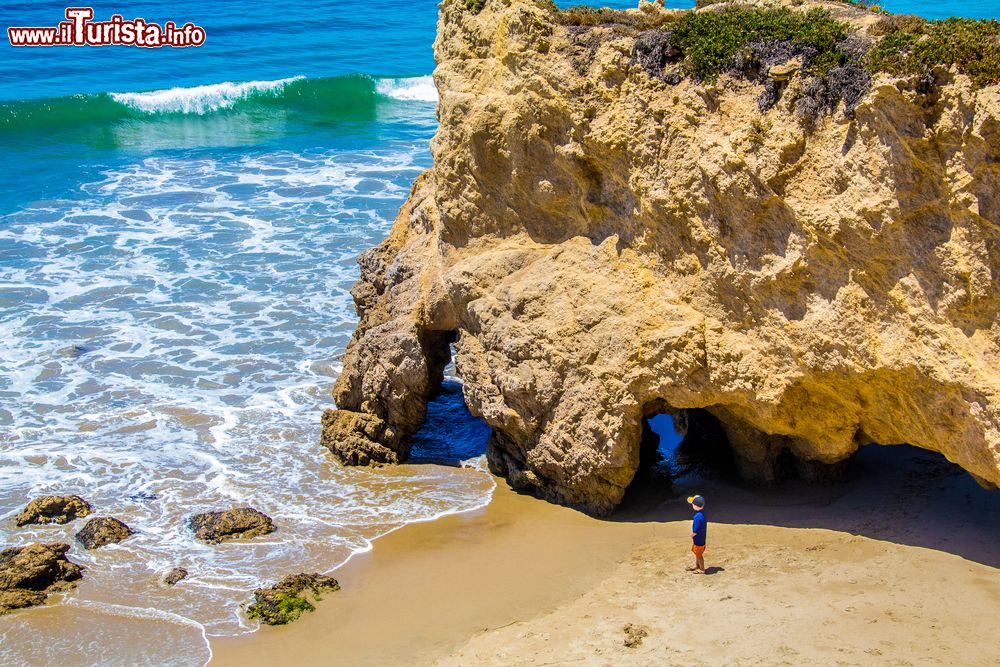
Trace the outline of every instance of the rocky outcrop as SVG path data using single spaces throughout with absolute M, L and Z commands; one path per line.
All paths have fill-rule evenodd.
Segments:
M 299 574 L 287 576 L 270 588 L 254 590 L 254 601 L 247 609 L 247 616 L 268 625 L 282 625 L 296 620 L 302 613 L 315 610 L 314 606 L 307 598 L 305 594 L 311 594 L 313 600 L 320 600 L 323 593 L 338 591 L 340 587 L 336 579 L 328 576 L 316 574 Z
M 175 585 L 188 576 L 188 572 L 185 568 L 177 567 L 172 569 L 164 576 L 163 581 L 166 585 L 171 586 Z
M 113 517 L 99 517 L 90 519 L 76 535 L 76 539 L 87 549 L 95 549 L 109 544 L 118 543 L 130 537 L 133 533 L 132 529 L 123 522 Z
M 0 552 L 0 616 L 16 609 L 43 604 L 49 593 L 67 590 L 73 587 L 82 576 L 81 568 L 64 556 L 71 546 L 61 543 L 52 544 L 32 544 L 27 546 L 8 548 Z
M 208 543 L 213 544 L 228 540 L 247 538 L 251 538 L 273 532 L 275 528 L 274 524 L 270 517 L 252 507 L 241 507 L 223 511 L 218 511 L 196 514 L 188 519 L 189 528 L 194 532 L 196 538 Z
M 93 509 L 89 503 L 79 496 L 72 495 L 68 496 L 45 496 L 32 500 L 15 518 L 15 522 L 18 527 L 33 524 L 65 524 L 77 518 L 85 517 L 92 513 Z
M 549 8 L 527 0 L 489 0 L 477 15 L 460 0 L 444 0 L 436 48 L 440 127 L 432 144 L 435 166 L 417 178 L 387 240 L 360 257 L 361 278 L 352 291 L 361 318 L 333 393 L 338 408 L 323 415 L 322 443 L 346 464 L 403 461 L 453 348 L 468 407 L 494 431 L 487 450 L 490 467 L 516 487 L 599 514 L 614 508 L 637 471 L 644 418 L 663 412 L 695 414 L 690 424 L 713 423 L 723 431 L 744 475 L 773 481 L 781 460 L 791 456 L 813 470 L 842 462 L 865 443 L 908 443 L 940 452 L 987 484 L 1000 484 L 1000 89 L 978 88 L 956 71 L 941 71 L 935 84 L 876 75 L 848 113 L 829 113 L 805 124 L 795 104 L 809 88 L 794 67 L 768 96 L 765 82 L 724 76 L 713 86 L 687 78 L 651 76 L 635 58 L 638 34 L 618 26 L 561 26 Z M 869 22 L 875 18 L 841 3 L 830 3 L 838 16 Z

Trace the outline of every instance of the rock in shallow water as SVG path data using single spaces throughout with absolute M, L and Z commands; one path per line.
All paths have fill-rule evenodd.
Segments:
M 16 526 L 23 526 L 33 524 L 65 524 L 75 519 L 84 517 L 92 513 L 93 509 L 89 503 L 79 496 L 73 495 L 65 496 L 45 496 L 32 500 L 15 518 Z
M 28 607 L 44 603 L 49 593 L 66 590 L 75 586 L 75 582 L 82 577 L 82 569 L 64 556 L 71 546 L 64 543 L 43 544 L 37 543 L 26 546 L 4 549 L 0 554 L 0 615 L 7 613 L 14 609 Z
M 247 609 L 247 616 L 268 625 L 280 625 L 295 621 L 303 612 L 315 610 L 314 605 L 302 595 L 307 591 L 310 592 L 314 600 L 320 600 L 322 593 L 340 590 L 340 586 L 336 579 L 328 576 L 316 574 L 300 574 L 287 576 L 270 588 L 258 589 L 254 592 L 254 601 Z
M 164 577 L 163 582 L 169 586 L 173 586 L 188 576 L 188 572 L 185 568 L 177 567 L 169 571 Z
M 121 542 L 133 534 L 132 529 L 123 522 L 113 517 L 99 517 L 89 520 L 76 535 L 77 540 L 87 549 L 95 549 L 109 544 Z
M 202 513 L 194 515 L 188 519 L 188 524 L 197 538 L 208 543 L 213 544 L 228 540 L 243 538 L 250 538 L 274 532 L 275 527 L 271 518 L 256 509 L 249 507 L 241 507 L 228 510 Z

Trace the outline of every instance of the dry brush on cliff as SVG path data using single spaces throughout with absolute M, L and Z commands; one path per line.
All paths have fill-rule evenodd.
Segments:
M 493 428 L 487 454 L 491 468 L 516 487 L 600 514 L 613 509 L 638 470 L 644 419 L 658 412 L 683 413 L 694 428 L 721 428 L 744 474 L 773 480 L 781 460 L 792 455 L 805 472 L 839 464 L 865 443 L 909 443 L 941 452 L 987 484 L 1000 482 L 1000 288 L 1000 89 L 951 62 L 922 71 L 889 73 L 866 66 L 879 16 L 841 3 L 809 3 L 776 17 L 783 39 L 749 39 L 727 57 L 713 58 L 717 78 L 691 69 L 684 43 L 649 37 L 689 16 L 646 6 L 636 21 L 566 25 L 565 16 L 531 0 L 491 0 L 472 12 L 463 0 L 442 3 L 436 51 L 440 127 L 433 142 L 434 166 L 416 180 L 387 240 L 360 257 L 362 276 L 352 291 L 361 317 L 333 394 L 338 408 L 324 413 L 322 443 L 347 464 L 403 461 L 453 350 L 468 406 Z M 824 43 L 797 38 L 804 25 L 839 31 Z M 869 76 L 855 96 L 851 77 L 828 78 L 848 65 Z M 822 106 L 804 123 L 802 99 Z M 727 10 L 712 6 L 693 16 Z

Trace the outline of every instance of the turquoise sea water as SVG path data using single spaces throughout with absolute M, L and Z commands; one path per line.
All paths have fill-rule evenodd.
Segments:
M 453 383 L 431 410 L 432 423 L 418 438 L 416 453 L 429 463 L 374 472 L 337 467 L 317 446 L 318 422 L 356 318 L 348 290 L 357 276 L 355 256 L 384 237 L 415 176 L 430 164 L 428 144 L 436 125 L 432 72 L 436 3 L 292 0 L 227 2 L 147 1 L 94 7 L 99 20 L 115 12 L 160 23 L 193 21 L 207 30 L 206 45 L 190 49 L 75 48 L 13 49 L 3 40 L 0 56 L 0 344 L 0 544 L 70 539 L 77 526 L 14 530 L 9 519 L 31 497 L 47 493 L 80 493 L 139 532 L 120 546 L 90 553 L 74 548 L 72 556 L 89 567 L 86 580 L 66 604 L 0 619 L 0 663 L 101 664 L 200 664 L 207 655 L 202 635 L 252 631 L 238 609 L 253 588 L 293 571 L 329 570 L 395 527 L 488 503 L 494 483 L 480 468 L 485 428 L 465 412 Z M 249 503 L 274 516 L 280 531 L 254 543 L 207 548 L 194 542 L 182 522 L 191 512 Z M 929 16 L 1000 16 L 1000 1 L 938 3 L 891 0 L 886 8 Z M 47 0 L 2 4 L 2 26 L 57 24 L 66 5 Z M 192 577 L 171 590 L 157 584 L 164 569 L 187 566 Z M 122 657 L 121 648 L 152 632 L 161 639 L 143 643 L 145 654 Z M 69 640 L 46 630 L 54 626 L 75 628 Z

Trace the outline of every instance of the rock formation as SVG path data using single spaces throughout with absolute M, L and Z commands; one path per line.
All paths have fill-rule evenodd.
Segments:
M 273 532 L 275 527 L 271 518 L 259 511 L 250 507 L 241 507 L 228 510 L 203 513 L 194 515 L 188 519 L 188 525 L 198 539 L 213 544 L 228 540 L 255 537 Z
M 303 594 L 311 593 L 314 600 L 320 600 L 323 592 L 331 592 L 341 590 L 337 580 L 328 576 L 316 574 L 300 574 L 287 576 L 270 588 L 258 589 L 254 592 L 254 602 L 246 609 L 249 618 L 258 620 L 267 625 L 282 625 L 296 620 L 303 612 L 316 610 L 314 606 Z
M 76 539 L 87 549 L 95 549 L 113 543 L 118 543 L 130 537 L 133 533 L 132 529 L 123 522 L 113 517 L 99 517 L 90 519 L 76 535 Z
M 32 544 L 27 546 L 8 548 L 0 552 L 0 615 L 5 614 L 15 609 L 43 604 L 49 593 L 71 589 L 82 576 L 81 568 L 64 556 L 70 547 L 68 544 L 56 543 L 53 544 Z
M 987 485 L 1000 483 L 1000 87 L 977 87 L 962 73 L 943 70 L 932 88 L 917 80 L 875 75 L 860 98 L 806 124 L 794 106 L 810 88 L 794 68 L 780 69 L 781 86 L 724 75 L 715 85 L 677 76 L 651 76 L 637 59 L 637 33 L 617 26 L 559 26 L 552 10 L 529 0 L 489 0 L 477 15 L 460 0 L 443 1 L 436 49 L 440 125 L 432 144 L 434 166 L 417 178 L 387 240 L 360 257 L 361 278 L 352 290 L 360 319 L 333 393 L 338 408 L 324 413 L 322 443 L 345 464 L 392 463 L 404 460 L 453 349 L 467 404 L 493 428 L 487 454 L 491 469 L 518 488 L 596 513 L 612 511 L 637 471 L 644 418 L 660 413 L 691 413 L 689 422 L 721 425 L 742 472 L 756 479 L 773 480 L 778 461 L 791 455 L 806 469 L 841 463 L 865 443 L 908 443 L 939 452 Z M 841 3 L 827 3 L 830 11 L 863 27 L 878 17 Z
M 16 526 L 23 526 L 31 524 L 65 524 L 77 518 L 81 518 L 91 514 L 93 510 L 90 504 L 79 496 L 72 495 L 68 496 L 45 496 L 32 500 L 15 518 Z

